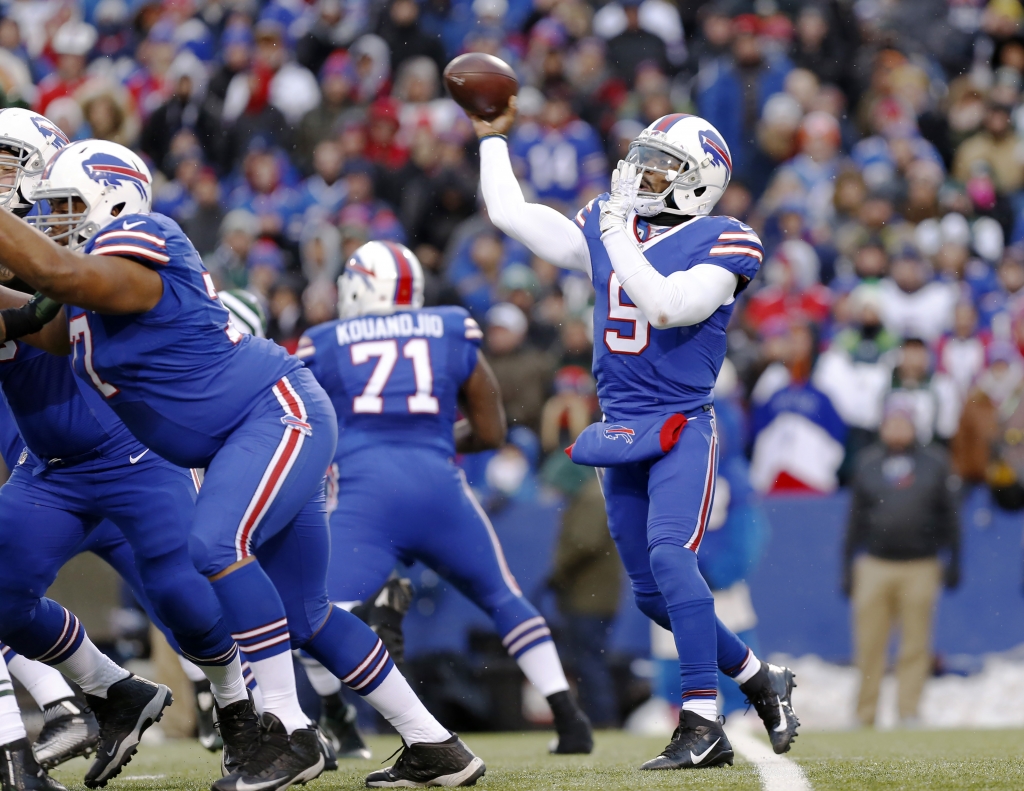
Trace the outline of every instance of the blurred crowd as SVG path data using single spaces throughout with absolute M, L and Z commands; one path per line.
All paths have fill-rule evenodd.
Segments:
M 714 0 L 612 0 L 603 4 L 572 0 L 3 0 L 0 4 L 0 100 L 45 113 L 72 138 L 101 137 L 134 147 L 146 157 L 156 178 L 154 209 L 179 221 L 221 287 L 247 287 L 266 302 L 274 339 L 291 348 L 305 328 L 335 316 L 335 280 L 349 253 L 367 240 L 390 239 L 410 245 L 427 269 L 427 304 L 463 304 L 486 326 L 486 347 L 501 382 L 514 429 L 509 447 L 476 477 L 495 497 L 530 496 L 536 476 L 557 484 L 558 470 L 543 472 L 541 461 L 598 413 L 589 366 L 592 348 L 590 283 L 534 257 L 491 225 L 479 197 L 476 149 L 468 119 L 444 92 L 440 73 L 449 59 L 465 51 L 487 51 L 509 62 L 520 76 L 519 121 L 509 141 L 514 163 L 530 197 L 570 214 L 606 189 L 611 168 L 642 128 L 669 112 L 698 112 L 718 128 L 733 149 L 734 180 L 716 210 L 743 220 L 760 232 L 766 251 L 763 271 L 737 306 L 721 394 L 742 404 L 748 418 L 743 437 L 755 489 L 829 491 L 849 479 L 854 452 L 875 441 L 886 406 L 896 400 L 911 410 L 919 442 L 949 445 L 955 470 L 969 481 L 1015 480 L 1014 445 L 1024 443 L 1024 412 L 1017 414 L 1024 381 L 1024 10 L 1019 0 Z

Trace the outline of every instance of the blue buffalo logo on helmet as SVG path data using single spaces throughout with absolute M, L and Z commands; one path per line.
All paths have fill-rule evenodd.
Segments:
M 632 444 L 635 433 L 634 429 L 619 425 L 613 425 L 604 429 L 604 438 L 611 440 L 618 440 L 621 436 L 626 442 L 626 444 Z
M 127 162 L 108 154 L 99 153 L 94 155 L 83 163 L 83 167 L 90 178 L 108 187 L 115 187 L 126 183 L 134 186 L 142 197 L 146 198 L 146 192 L 144 186 L 149 184 L 149 177 L 145 174 Z
M 712 164 L 724 166 L 730 174 L 732 169 L 731 158 L 727 147 L 724 142 L 717 134 L 710 130 L 705 130 L 700 132 L 699 137 L 703 151 L 710 156 Z
M 36 128 L 49 144 L 58 150 L 70 144 L 69 138 L 57 127 L 44 117 L 40 116 L 32 116 L 31 121 Z

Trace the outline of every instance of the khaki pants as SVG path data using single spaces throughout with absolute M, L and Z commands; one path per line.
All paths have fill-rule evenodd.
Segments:
M 857 717 L 864 726 L 872 726 L 875 722 L 880 686 L 886 670 L 887 652 L 892 628 L 897 622 L 900 626 L 900 642 L 896 668 L 900 719 L 916 718 L 922 690 L 931 668 L 932 653 L 931 649 L 932 623 L 941 577 L 941 566 L 937 558 L 906 561 L 889 561 L 866 555 L 857 560 L 854 567 L 852 601 L 853 606 L 855 661 L 861 673 L 861 684 L 857 704 Z

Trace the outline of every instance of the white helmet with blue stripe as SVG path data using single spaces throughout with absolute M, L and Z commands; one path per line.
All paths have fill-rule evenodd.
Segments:
M 44 116 L 23 108 L 0 109 L 0 205 L 23 217 L 33 206 L 31 195 L 36 188 L 49 161 L 62 149 L 71 143 L 61 130 Z
M 731 153 L 721 134 L 705 119 L 692 115 L 677 113 L 661 117 L 649 126 L 631 143 L 626 161 L 635 165 L 645 174 L 634 207 L 639 216 L 649 217 L 662 213 L 690 216 L 708 215 L 723 194 L 731 178 L 732 164 Z M 652 187 L 666 185 L 658 191 Z M 652 174 L 662 177 L 652 179 Z
M 402 310 L 413 310 L 422 307 L 424 295 L 424 275 L 421 263 L 413 252 L 403 245 L 387 241 L 372 241 L 363 245 L 351 256 L 338 280 L 338 309 L 340 318 L 345 319 L 368 315 L 386 315 Z
M 65 147 L 47 164 L 38 187 L 30 197 L 35 202 L 47 201 L 49 211 L 27 218 L 55 241 L 67 244 L 72 249 L 77 249 L 118 217 L 133 214 L 150 214 L 152 202 L 152 176 L 143 161 L 129 149 L 116 143 L 100 140 L 83 140 Z

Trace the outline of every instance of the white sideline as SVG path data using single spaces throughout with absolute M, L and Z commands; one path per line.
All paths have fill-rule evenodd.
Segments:
M 800 767 L 793 761 L 782 755 L 776 755 L 768 744 L 752 734 L 747 726 L 740 724 L 726 728 L 727 735 L 735 751 L 754 764 L 762 785 L 763 791 L 812 791 L 812 787 Z

